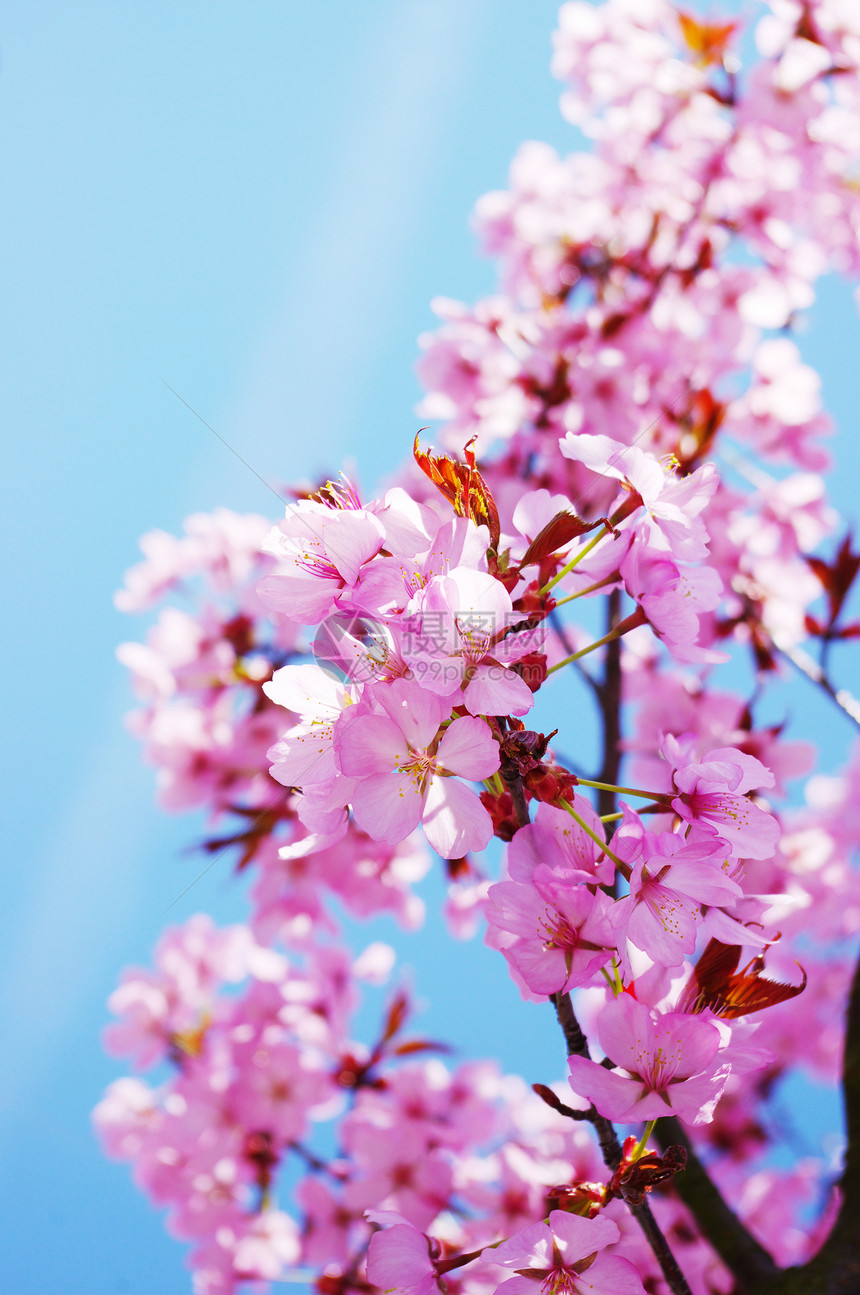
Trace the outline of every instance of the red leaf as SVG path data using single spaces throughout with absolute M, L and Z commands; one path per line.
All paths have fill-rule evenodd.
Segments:
M 399 1056 L 404 1056 L 431 1050 L 438 1052 L 449 1053 L 453 1051 L 450 1045 L 440 1042 L 418 1039 L 405 1041 L 392 1050 L 392 1055 Z
M 409 1001 L 407 995 L 401 991 L 395 998 L 388 1011 L 385 1028 L 380 1042 L 385 1043 L 396 1035 L 402 1027 L 409 1013 Z
M 699 960 L 679 999 L 677 1010 L 693 1014 L 708 1010 L 725 1019 L 731 1019 L 781 1003 L 799 995 L 806 987 L 808 977 L 801 967 L 803 979 L 799 987 L 763 978 L 764 954 L 756 955 L 741 972 L 735 972 L 741 954 L 741 946 L 726 946 L 715 940 L 711 940 Z
M 542 529 L 528 547 L 520 565 L 524 567 L 538 562 L 566 545 L 573 539 L 603 524 L 603 518 L 589 524 L 573 513 L 562 511 L 554 516 Z

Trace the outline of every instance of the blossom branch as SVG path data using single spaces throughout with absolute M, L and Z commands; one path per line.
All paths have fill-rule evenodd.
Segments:
M 689 1285 L 647 1201 L 637 1205 L 627 1204 L 648 1242 L 673 1295 L 692 1295 Z M 551 996 L 558 1020 L 563 1032 L 569 1055 L 576 1055 L 591 1060 L 587 1041 L 574 1012 L 569 993 L 556 993 Z M 622 1148 L 612 1122 L 600 1114 L 593 1105 L 584 1115 L 593 1124 L 605 1165 L 614 1173 L 622 1161 Z
M 522 827 L 529 823 L 530 818 L 522 779 L 516 766 L 513 761 L 507 761 L 501 766 L 500 773 L 502 780 L 510 794 L 517 828 Z
M 597 686 L 597 694 L 601 710 L 603 730 L 603 756 L 597 798 L 597 812 L 601 817 L 613 814 L 617 810 L 616 786 L 620 771 L 622 757 L 621 738 L 621 709 L 623 694 L 620 639 L 614 638 L 608 643 L 604 661 L 604 671 L 602 680 Z M 607 633 L 611 634 L 621 620 L 621 590 L 615 589 L 609 595 L 606 612 Z
M 858 1212 L 860 1208 L 860 960 L 857 961 L 848 1006 L 842 1085 L 846 1127 L 845 1165 L 840 1183 L 842 1202 L 837 1220 L 825 1244 L 814 1258 L 805 1266 L 788 1270 L 773 1288 L 773 1295 L 852 1295 L 860 1284 L 860 1234 L 857 1227 Z
M 646 623 L 648 618 L 639 606 L 635 611 L 623 620 L 618 622 L 608 633 L 588 646 L 576 652 L 556 663 L 547 670 L 547 675 L 551 674 L 569 664 L 576 662 L 584 656 L 615 641 L 629 631 Z

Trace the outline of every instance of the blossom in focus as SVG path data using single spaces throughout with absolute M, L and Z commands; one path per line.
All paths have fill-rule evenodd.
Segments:
M 572 1056 L 568 1060 L 570 1082 L 575 1093 L 592 1101 L 599 1112 L 611 1120 L 629 1123 L 675 1114 L 690 1124 L 709 1122 L 728 1078 L 731 1067 L 714 1063 L 721 1044 L 721 1034 L 715 1022 L 674 1012 L 655 1016 L 648 1007 L 635 1001 L 628 993 L 605 1005 L 598 1020 L 598 1037 L 606 1055 L 616 1064 L 612 1071 L 584 1057 Z
M 572 885 L 579 882 L 608 885 L 613 882 L 616 866 L 594 838 L 603 839 L 605 829 L 590 803 L 577 793 L 570 802 L 580 818 L 591 830 L 591 835 L 564 810 L 544 803 L 540 804 L 533 822 L 525 825 L 516 832 L 508 848 L 507 865 L 511 879 L 520 882 L 538 882 L 551 879 L 561 884 Z
M 644 1288 L 633 1264 L 619 1256 L 602 1254 L 604 1250 L 618 1240 L 620 1235 L 617 1225 L 603 1215 L 590 1219 L 556 1210 L 549 1214 L 548 1221 L 533 1224 L 521 1230 L 494 1250 L 486 1251 L 484 1257 L 516 1272 L 496 1289 L 508 1295 L 555 1295 L 560 1291 L 567 1295 L 644 1295 Z
M 543 638 L 541 630 L 503 635 L 505 627 L 512 624 L 512 605 L 509 593 L 500 582 L 488 574 L 459 567 L 448 576 L 434 579 L 409 605 L 407 622 L 413 632 L 404 638 L 404 655 L 416 679 L 427 689 L 445 698 L 462 688 L 464 704 L 471 714 L 524 714 L 533 706 L 533 694 L 523 679 L 507 665 L 537 649 Z
M 286 786 L 316 785 L 332 779 L 337 772 L 332 744 L 335 723 L 342 711 L 353 699 L 352 691 L 344 687 L 336 677 L 316 664 L 286 665 L 275 672 L 271 680 L 262 686 L 266 695 L 277 704 L 300 715 L 300 720 L 269 749 L 268 758 L 272 761 L 271 776 Z
M 612 902 L 601 890 L 594 894 L 583 884 L 566 890 L 557 884 L 527 885 L 505 880 L 491 887 L 488 893 L 489 941 L 498 942 L 507 960 L 531 993 L 547 995 L 587 983 L 596 971 L 610 960 L 615 950 L 615 940 L 610 920 Z
M 450 713 L 450 705 L 411 681 L 397 680 L 376 694 L 379 711 L 372 712 L 360 707 L 339 725 L 335 738 L 338 764 L 345 775 L 355 780 L 353 811 L 356 823 L 373 838 L 394 844 L 406 838 L 421 822 L 430 845 L 444 858 L 460 858 L 469 850 L 484 849 L 492 834 L 492 820 L 475 793 L 451 775 L 477 780 L 491 776 L 500 766 L 499 750 L 485 721 L 465 715 L 455 719 L 440 733 L 442 722 Z
M 666 735 L 660 751 L 672 768 L 674 783 L 678 793 L 671 804 L 681 818 L 690 823 L 702 822 L 712 825 L 723 839 L 727 841 L 738 858 L 767 859 L 774 853 L 779 836 L 779 826 L 775 818 L 750 800 L 747 793 L 752 790 L 773 785 L 774 775 L 750 754 L 730 748 L 718 748 L 708 752 L 701 761 L 688 759 L 689 742 Z
M 271 532 L 263 548 L 278 559 L 277 571 L 260 582 L 259 592 L 267 606 L 296 620 L 315 625 L 337 609 L 350 606 L 350 595 L 364 567 L 382 548 L 385 537 L 384 527 L 376 517 L 362 509 L 334 508 L 309 500 L 303 500 L 288 510 L 287 515 Z
M 621 857 L 633 863 L 628 894 L 614 905 L 610 917 L 614 930 L 663 966 L 676 966 L 695 950 L 697 927 L 708 906 L 731 905 L 744 894 L 740 884 L 725 871 L 726 857 L 725 842 L 696 824 L 689 837 L 669 832 L 656 834 L 645 830 L 634 814 L 625 809 L 625 821 L 614 837 L 614 847 Z

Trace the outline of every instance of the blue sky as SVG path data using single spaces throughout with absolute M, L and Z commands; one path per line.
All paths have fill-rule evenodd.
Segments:
M 276 512 L 274 497 L 165 389 L 168 382 L 263 476 L 282 481 L 336 468 L 350 454 L 367 488 L 408 453 L 414 430 L 416 336 L 433 324 L 428 302 L 437 293 L 471 300 L 492 288 L 492 268 L 477 257 L 466 216 L 482 191 L 503 186 L 511 155 L 527 137 L 574 147 L 547 70 L 556 5 L 542 0 L 499 7 L 486 0 L 365 0 L 146 3 L 43 2 L 9 8 L 0 24 L 0 145 L 5 176 L 2 380 L 7 422 L 3 650 L 9 743 L 0 1006 L 0 1207 L 12 1245 L 2 1262 L 8 1289 L 22 1295 L 48 1290 L 179 1294 L 190 1289 L 177 1247 L 121 1168 L 102 1160 L 89 1130 L 89 1110 L 118 1070 L 98 1049 L 105 1002 L 122 964 L 147 960 L 167 907 L 201 869 L 185 851 L 197 824 L 156 813 L 151 778 L 120 721 L 131 700 L 113 648 L 141 627 L 114 611 L 111 599 L 147 528 L 179 529 L 186 513 L 222 506 Z M 447 1033 L 516 1065 L 528 1036 L 528 1060 L 545 1078 L 562 1070 L 559 1041 L 477 948 L 458 951 L 439 969 L 433 929 L 408 954 L 437 1000 L 468 976 L 478 986 Z M 848 291 L 828 286 L 805 350 L 823 368 L 829 405 L 852 429 L 858 326 Z M 205 907 L 226 922 L 243 911 L 224 861 L 171 910 L 172 921 Z M 846 749 L 848 727 L 812 712 L 800 722 L 824 734 L 831 766 Z M 504 1005 L 505 1038 L 488 1029 L 488 994 Z M 858 462 L 853 444 L 853 467 L 838 482 L 848 507 Z M 445 1018 L 430 1011 L 427 1033 L 442 1033 Z

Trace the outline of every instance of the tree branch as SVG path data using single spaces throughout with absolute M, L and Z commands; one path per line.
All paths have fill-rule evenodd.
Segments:
M 623 690 L 621 664 L 621 642 L 619 638 L 608 642 L 605 655 L 603 680 L 595 687 L 601 708 L 603 724 L 603 757 L 599 781 L 614 785 L 618 784 L 622 757 L 621 742 L 621 709 Z M 621 620 L 621 591 L 617 588 L 611 592 L 607 601 L 607 633 L 611 632 Z M 601 788 L 597 797 L 597 816 L 609 815 L 616 811 L 616 793 Z
M 853 979 L 848 1008 L 842 1084 L 847 1136 L 844 1171 L 840 1182 L 842 1201 L 837 1220 L 828 1238 L 816 1256 L 805 1265 L 786 1270 L 779 1281 L 768 1289 L 767 1295 L 855 1295 L 860 1289 L 860 1168 L 860 960 L 858 960 Z
M 652 1212 L 646 1199 L 641 1205 L 633 1206 L 628 1201 L 628 1207 L 641 1228 L 659 1264 L 664 1277 L 674 1295 L 693 1295 L 666 1238 Z M 577 1055 L 591 1060 L 588 1044 L 573 1010 L 569 993 L 555 993 L 551 997 L 568 1049 L 568 1055 Z M 614 1173 L 622 1159 L 622 1149 L 613 1124 L 596 1110 L 592 1104 L 585 1117 L 593 1124 L 606 1166 Z
M 513 761 L 504 761 L 499 772 L 503 782 L 510 794 L 516 823 L 518 829 L 530 823 L 529 811 L 521 776 L 517 767 Z
M 607 643 L 603 679 L 599 682 L 590 680 L 600 707 L 603 724 L 603 756 L 599 781 L 617 785 L 621 761 L 621 717 L 622 683 L 620 638 Z M 674 1295 L 689 1295 L 690 1288 L 648 1203 L 646 1199 L 638 1207 L 627 1204 L 642 1230 L 669 1286 Z M 556 993 L 552 998 L 569 1054 L 591 1059 L 587 1041 L 574 1012 L 569 994 Z M 613 1124 L 599 1113 L 592 1104 L 586 1116 L 594 1126 L 605 1165 L 614 1173 L 622 1159 L 622 1149 Z M 621 621 L 621 591 L 613 589 L 607 601 L 606 629 L 609 634 Z M 598 788 L 597 811 L 600 816 L 612 814 L 616 807 L 615 791 Z

